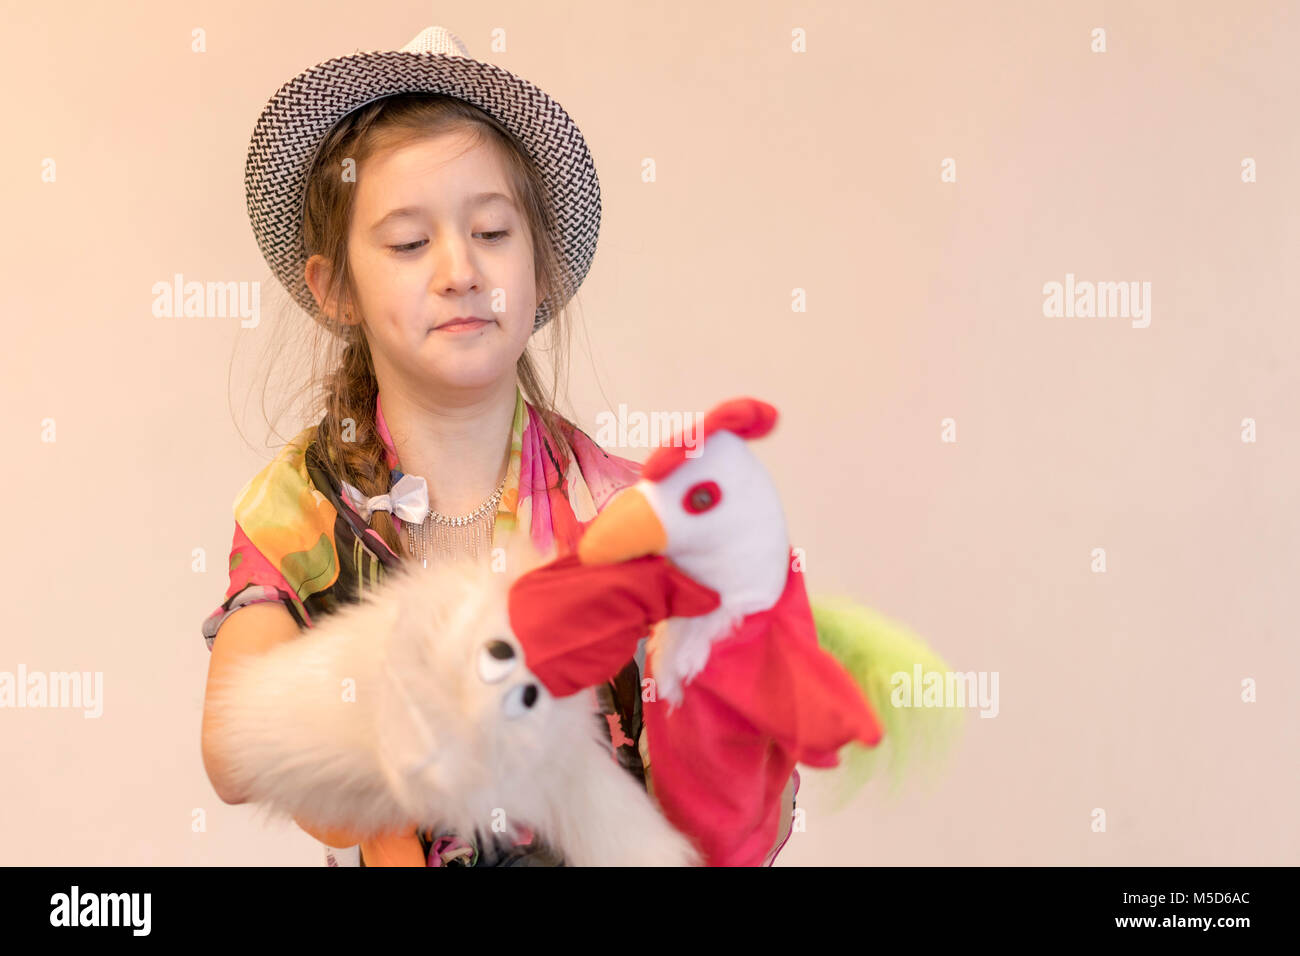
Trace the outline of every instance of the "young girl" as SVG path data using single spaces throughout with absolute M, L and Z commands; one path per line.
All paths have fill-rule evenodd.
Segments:
M 513 533 L 528 533 L 540 551 L 572 552 L 583 529 L 618 490 L 638 480 L 639 464 L 607 453 L 556 411 L 554 396 L 564 353 L 559 348 L 551 394 L 546 394 L 527 346 L 531 334 L 551 322 L 554 343 L 561 341 L 567 305 L 589 268 L 600 224 L 600 194 L 594 165 L 580 131 L 560 106 L 538 89 L 498 67 L 470 59 L 459 38 L 432 26 L 399 51 L 355 54 L 321 63 L 285 84 L 262 111 L 249 151 L 245 185 L 255 236 L 276 276 L 335 343 L 337 356 L 323 385 L 324 415 L 290 441 L 238 495 L 226 599 L 202 624 L 211 659 L 208 682 L 239 654 L 263 651 L 382 582 L 386 571 L 405 559 L 431 563 L 460 555 L 484 560 Z M 481 858 L 474 834 L 419 833 L 414 825 L 390 835 L 308 830 L 330 848 L 356 848 L 360 865 L 557 865 L 563 863 L 536 837 L 493 859 Z M 597 693 L 619 765 L 647 785 L 640 705 L 644 642 L 638 656 Z M 243 795 L 225 793 L 205 742 L 220 732 L 220 715 L 204 710 L 205 765 L 222 799 L 241 803 Z M 788 836 L 787 822 L 768 862 Z

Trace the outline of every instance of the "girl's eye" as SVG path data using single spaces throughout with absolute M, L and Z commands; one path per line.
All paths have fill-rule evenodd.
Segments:
M 393 251 L 400 254 L 401 253 L 414 251 L 426 244 L 428 240 L 419 240 L 410 243 L 388 247 Z M 474 234 L 486 237 L 486 241 L 493 243 L 501 242 L 501 239 L 509 235 L 509 230 L 498 230 L 496 231 L 482 232 Z

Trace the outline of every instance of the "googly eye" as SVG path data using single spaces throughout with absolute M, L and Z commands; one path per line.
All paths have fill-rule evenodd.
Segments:
M 710 510 L 719 502 L 722 496 L 721 489 L 715 481 L 706 481 L 695 484 L 687 490 L 682 499 L 682 506 L 688 513 L 697 514 Z
M 510 719 L 521 717 L 533 708 L 539 699 L 539 691 L 535 683 L 519 684 L 510 689 L 505 696 L 502 703 L 503 712 L 504 716 Z
M 498 639 L 494 639 L 484 644 L 480 651 L 478 659 L 478 672 L 481 679 L 488 684 L 498 683 L 510 674 L 514 669 L 518 660 L 515 650 L 508 642 Z

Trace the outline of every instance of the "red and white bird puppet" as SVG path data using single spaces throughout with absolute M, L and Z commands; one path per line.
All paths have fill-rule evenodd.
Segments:
M 853 740 L 873 748 L 883 736 L 876 714 L 853 678 L 819 643 L 803 579 L 792 549 L 778 490 L 748 443 L 771 432 L 778 416 L 773 405 L 740 397 L 713 408 L 689 447 L 681 434 L 648 457 L 639 480 L 617 494 L 586 529 L 576 551 L 516 579 L 509 594 L 510 621 L 532 673 L 558 697 L 610 678 L 634 655 L 637 644 L 660 619 L 667 622 L 648 644 L 646 676 L 652 679 L 656 699 L 643 702 L 653 792 L 666 818 L 701 849 L 708 865 L 760 865 L 779 833 L 782 793 L 797 763 L 823 768 L 838 766 L 838 750 Z

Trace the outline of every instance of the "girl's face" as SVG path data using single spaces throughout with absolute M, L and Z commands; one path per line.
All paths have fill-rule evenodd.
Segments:
M 529 338 L 538 301 L 532 240 L 522 213 L 516 208 L 504 167 L 489 142 L 473 144 L 464 132 L 454 132 L 375 154 L 360 164 L 347 247 L 363 322 L 380 382 L 396 376 L 413 389 L 482 389 L 511 376 Z M 439 328 L 460 317 L 485 320 L 470 326 Z

